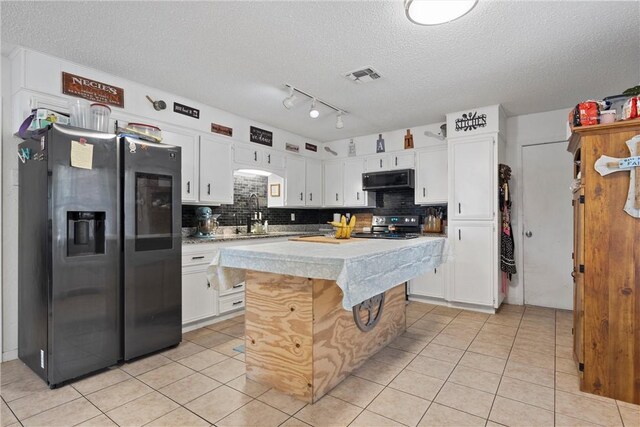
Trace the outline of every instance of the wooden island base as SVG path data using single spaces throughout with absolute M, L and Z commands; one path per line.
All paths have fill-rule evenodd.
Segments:
M 354 322 L 353 313 L 342 308 L 342 292 L 335 281 L 307 278 L 252 271 L 246 271 L 246 342 L 245 349 L 247 378 L 310 403 L 317 401 L 373 355 L 406 329 L 404 284 L 395 287 L 386 292 L 383 312 L 379 323 L 368 332 L 361 331 Z

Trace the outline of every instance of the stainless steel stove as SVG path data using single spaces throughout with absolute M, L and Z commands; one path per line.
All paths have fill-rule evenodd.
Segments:
M 372 228 L 370 233 L 353 233 L 351 237 L 362 238 L 385 239 L 412 239 L 420 236 L 420 216 L 372 216 Z

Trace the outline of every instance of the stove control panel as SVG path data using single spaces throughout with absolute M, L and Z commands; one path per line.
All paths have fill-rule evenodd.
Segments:
M 372 225 L 385 226 L 393 225 L 408 226 L 412 226 L 416 227 L 419 226 L 419 216 L 373 216 L 372 221 Z

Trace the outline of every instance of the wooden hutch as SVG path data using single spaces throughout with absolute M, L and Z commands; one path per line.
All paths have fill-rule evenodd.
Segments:
M 603 155 L 619 158 L 631 157 L 626 141 L 640 134 L 640 119 L 629 121 L 575 128 L 569 142 L 569 151 L 574 155 L 574 177 L 579 184 L 573 193 L 574 219 L 574 262 L 572 274 L 574 278 L 574 356 L 580 369 L 580 390 L 640 405 L 640 218 L 634 218 L 623 210 L 628 196 L 631 173 L 636 173 L 640 182 L 640 172 L 626 170 L 602 176 L 594 169 L 595 162 Z

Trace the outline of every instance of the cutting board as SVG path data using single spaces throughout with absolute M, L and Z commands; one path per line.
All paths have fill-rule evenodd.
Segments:
M 372 216 L 374 216 L 370 213 L 357 213 L 356 215 L 355 213 L 356 219 L 356 223 L 354 227 L 354 232 L 362 232 L 364 227 L 372 228 Z
M 356 238 L 346 239 L 336 239 L 331 237 L 321 236 L 304 236 L 302 237 L 293 237 L 288 239 L 291 241 L 296 241 L 316 243 L 338 244 L 342 244 L 351 242 L 361 240 Z

